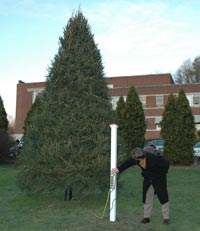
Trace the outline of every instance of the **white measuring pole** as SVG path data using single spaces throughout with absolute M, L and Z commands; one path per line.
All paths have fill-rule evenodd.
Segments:
M 116 220 L 116 199 L 117 181 L 117 176 L 116 174 L 112 174 L 112 171 L 110 174 L 110 220 L 111 222 L 115 222 Z M 117 130 L 118 126 L 116 124 L 112 124 L 110 125 L 111 129 L 111 164 L 110 162 L 111 170 L 117 167 Z

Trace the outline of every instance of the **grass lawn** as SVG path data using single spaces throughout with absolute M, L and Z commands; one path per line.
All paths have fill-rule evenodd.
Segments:
M 145 225 L 139 223 L 143 215 L 143 209 L 141 200 L 142 196 L 142 179 L 139 168 L 131 168 L 120 175 L 120 181 L 123 185 L 118 192 L 117 197 L 117 222 L 109 222 L 109 203 L 104 218 L 101 217 L 106 203 L 107 193 L 100 195 L 84 195 L 80 198 L 75 198 L 69 202 L 64 202 L 64 192 L 48 193 L 37 196 L 29 196 L 20 191 L 15 184 L 17 174 L 21 169 L 16 166 L 0 166 L 0 196 L 1 200 L 0 211 L 0 231 L 63 231 L 67 230 L 74 231 L 127 231 L 131 230 L 138 231 L 162 231 L 166 230 L 173 231 L 200 231 L 200 168 L 177 168 L 171 167 L 168 176 L 168 187 L 170 199 L 170 212 L 171 224 L 167 226 L 162 225 L 161 207 L 158 201 L 157 197 L 155 197 L 154 205 L 151 222 Z

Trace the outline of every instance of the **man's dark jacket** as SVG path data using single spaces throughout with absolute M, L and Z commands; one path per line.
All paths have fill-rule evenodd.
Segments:
M 121 172 L 129 167 L 134 165 L 138 165 L 141 169 L 143 173 L 141 173 L 144 178 L 143 185 L 143 203 L 145 203 L 146 198 L 146 194 L 149 187 L 152 183 L 152 185 L 156 193 L 161 204 L 168 202 L 169 198 L 168 199 L 167 182 L 166 175 L 168 171 L 169 167 L 169 162 L 162 156 L 157 155 L 153 153 L 148 152 L 144 152 L 147 154 L 145 155 L 146 161 L 146 167 L 145 167 L 141 165 L 141 161 L 135 159 L 131 157 L 125 161 L 120 165 L 117 167 L 119 171 L 120 172 Z

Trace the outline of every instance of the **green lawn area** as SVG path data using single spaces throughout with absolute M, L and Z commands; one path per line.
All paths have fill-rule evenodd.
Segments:
M 155 199 L 151 222 L 145 225 L 139 223 L 143 214 L 143 209 L 141 200 L 142 196 L 142 179 L 139 168 L 131 168 L 120 175 L 120 183 L 124 183 L 117 194 L 117 222 L 109 222 L 109 204 L 103 219 L 102 216 L 107 197 L 107 193 L 100 195 L 82 195 L 81 198 L 76 197 L 71 202 L 64 202 L 64 190 L 53 193 L 46 193 L 36 196 L 29 196 L 20 191 L 16 185 L 16 174 L 20 171 L 20 167 L 14 166 L 0 166 L 0 196 L 1 200 L 0 211 L 1 216 L 0 221 L 0 231 L 63 231 L 67 230 L 74 231 L 127 231 L 131 230 L 138 231 L 161 231 L 165 230 L 174 231 L 200 231 L 200 169 L 192 167 L 190 168 L 179 168 L 171 167 L 168 176 L 168 185 L 170 200 L 171 225 L 167 226 L 162 225 L 161 207 L 156 196 Z

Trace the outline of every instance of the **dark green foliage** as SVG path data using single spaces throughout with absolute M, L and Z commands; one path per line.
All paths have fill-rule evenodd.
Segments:
M 197 131 L 198 139 L 200 138 L 200 130 Z
M 53 61 L 47 77 L 46 87 L 41 106 L 37 108 L 38 112 L 31 115 L 31 123 L 25 128 L 25 144 L 22 153 L 22 160 L 25 165 L 25 169 L 20 176 L 18 182 L 21 188 L 28 190 L 44 190 L 59 187 L 72 186 L 74 190 L 84 190 L 99 188 L 103 189 L 108 186 L 110 166 L 110 129 L 109 124 L 113 122 L 113 113 L 104 76 L 100 52 L 97 48 L 92 35 L 87 21 L 80 11 L 70 19 L 64 31 L 63 37 L 60 38 L 60 46 L 58 52 Z
M 176 103 L 176 108 L 178 113 L 177 128 L 177 136 L 176 143 L 178 160 L 179 164 L 186 165 L 193 163 L 193 146 L 195 142 L 195 126 L 193 114 L 186 96 L 184 91 L 180 90 Z
M 32 105 L 31 108 L 28 113 L 26 119 L 24 123 L 24 128 L 23 126 L 24 132 L 25 135 L 26 131 L 26 127 L 27 129 L 30 125 L 31 127 L 32 121 L 33 120 L 35 113 L 36 115 L 41 113 L 42 107 L 42 97 L 37 97 L 35 101 Z
M 3 101 L 0 95 L 0 130 L 7 131 L 8 129 L 8 123 L 7 114 L 4 107 Z
M 12 141 L 12 140 L 7 132 L 8 131 L 0 130 L 0 163 L 4 163 L 8 161 L 9 161 L 9 155 L 8 157 L 9 148 L 13 142 Z
M 176 101 L 175 97 L 171 94 L 168 99 L 167 103 L 166 103 L 164 111 L 162 115 L 163 117 L 161 123 L 161 129 L 160 133 L 165 142 L 164 149 L 164 154 L 167 159 L 170 160 L 171 163 L 173 163 L 177 162 L 176 147 L 177 130 L 175 129 L 177 125 L 178 113 L 176 109 Z
M 129 156 L 129 154 L 132 148 L 137 147 L 142 147 L 144 143 L 145 139 L 146 125 L 145 121 L 145 117 L 143 109 L 142 104 L 139 99 L 139 97 L 134 87 L 130 87 L 125 104 L 124 106 L 121 98 L 119 103 L 118 101 L 118 106 L 116 110 L 118 115 L 120 131 L 120 136 L 122 140 L 123 144 L 125 144 L 126 148 L 126 152 Z
M 0 95 L 0 163 L 3 163 L 7 161 L 8 160 L 8 156 L 9 148 L 13 141 L 12 140 L 8 133 L 8 123 L 7 114 L 4 107 L 3 101 Z
M 117 114 L 116 119 L 117 117 L 116 122 L 118 126 L 118 131 L 119 133 L 123 133 L 124 127 L 124 123 L 123 125 L 124 121 L 125 106 L 125 102 L 123 96 L 121 96 L 118 101 L 117 103 L 116 112 L 116 116 Z
M 117 104 L 116 110 L 117 116 L 117 124 L 119 124 L 119 127 L 121 130 L 122 126 L 122 122 L 124 117 L 125 107 L 125 103 L 124 98 L 125 97 L 121 96 L 118 101 Z
M 178 97 L 176 99 L 172 96 L 170 96 L 167 104 L 164 111 L 163 116 L 163 120 L 161 123 L 161 137 L 165 140 L 164 155 L 170 160 L 171 164 L 182 165 L 190 165 L 193 161 L 193 146 L 195 142 L 195 127 L 194 118 L 186 96 L 183 90 L 180 90 Z
M 115 109 L 116 115 L 116 123 L 118 126 L 118 148 L 118 160 L 119 162 L 123 160 L 126 152 L 125 144 L 122 139 L 121 137 L 121 133 L 123 133 L 124 129 L 124 119 L 125 107 L 125 103 L 124 98 L 125 97 L 121 96 L 118 101 L 117 104 L 116 111 Z

